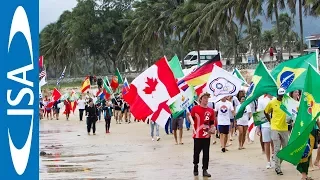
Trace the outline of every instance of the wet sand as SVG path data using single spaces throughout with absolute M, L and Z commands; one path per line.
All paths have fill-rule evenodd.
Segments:
M 200 176 L 196 178 L 192 175 L 193 167 L 192 161 L 193 149 L 193 140 L 191 135 L 191 131 L 184 130 L 184 145 L 175 145 L 173 135 L 166 135 L 164 129 L 160 128 L 160 134 L 161 140 L 152 142 L 150 135 L 150 126 L 142 122 L 136 122 L 129 124 L 117 124 L 112 120 L 111 125 L 110 134 L 105 134 L 105 121 L 97 122 L 97 135 L 87 135 L 85 121 L 79 122 L 77 114 L 71 115 L 69 121 L 65 121 L 65 116 L 60 115 L 60 120 L 40 120 L 40 151 L 45 151 L 48 155 L 40 157 L 40 179 L 58 179 L 62 180 L 73 179 L 99 180 L 99 179 L 122 180 L 163 180 L 172 179 L 177 180 L 182 179 L 208 179 L 202 177 L 201 168 L 201 159 L 199 166 Z M 229 147 L 229 151 L 222 154 L 219 143 L 210 146 L 210 159 L 208 172 L 212 174 L 211 179 L 234 180 L 296 180 L 300 179 L 300 175 L 291 164 L 284 162 L 282 165 L 283 176 L 277 176 L 273 169 L 266 170 L 266 159 L 262 152 L 257 138 L 253 144 L 246 144 L 246 149 L 239 151 L 237 140 L 232 141 L 233 145 Z M 320 179 L 320 170 L 310 172 L 310 176 L 316 179 Z

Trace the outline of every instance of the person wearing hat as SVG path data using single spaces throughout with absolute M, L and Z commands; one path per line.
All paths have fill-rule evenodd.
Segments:
M 285 89 L 281 88 L 279 88 L 277 94 L 277 98 L 274 99 L 269 102 L 264 111 L 265 116 L 270 123 L 271 125 L 271 138 L 273 142 L 274 146 L 274 150 L 275 156 L 274 155 L 275 164 L 275 172 L 279 175 L 283 175 L 282 171 L 281 170 L 281 163 L 282 161 L 277 157 L 277 153 L 281 150 L 281 146 L 283 149 L 288 143 L 289 132 L 288 131 L 288 125 L 286 119 L 286 114 L 280 107 L 283 97 L 285 93 Z
M 194 152 L 193 157 L 194 171 L 193 169 L 194 176 L 198 176 L 198 170 L 199 156 L 201 151 L 203 151 L 203 157 L 202 161 L 203 165 L 202 167 L 203 171 L 203 176 L 206 177 L 211 177 L 211 176 L 207 171 L 209 163 L 209 158 L 210 140 L 211 134 L 215 134 L 215 126 L 216 120 L 214 111 L 212 108 L 208 107 L 208 99 L 210 98 L 210 94 L 208 93 L 202 93 L 199 97 L 199 105 L 194 106 L 191 110 L 191 113 L 187 113 L 188 120 L 192 122 L 194 130 L 193 132 L 194 144 Z

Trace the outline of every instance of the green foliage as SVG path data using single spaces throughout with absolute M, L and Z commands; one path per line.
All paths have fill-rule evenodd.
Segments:
M 103 75 L 111 73 L 118 67 L 120 71 L 124 71 L 130 67 L 139 71 L 151 65 L 156 60 L 165 54 L 168 59 L 177 54 L 181 60 L 191 50 L 216 49 L 222 52 L 222 56 L 228 59 L 236 59 L 236 63 L 249 52 L 257 58 L 257 54 L 263 55 L 271 47 L 284 47 L 286 51 L 301 50 L 302 44 L 297 33 L 292 31 L 294 24 L 293 17 L 296 11 L 298 0 L 269 0 L 263 1 L 247 0 L 138 0 L 78 0 L 77 6 L 70 11 L 63 12 L 57 22 L 48 25 L 40 32 L 40 52 L 45 58 L 45 64 L 49 77 L 58 77 L 65 65 L 67 66 L 66 77 L 71 76 L 92 74 Z M 305 15 L 313 15 L 320 14 L 319 2 L 315 0 L 301 0 L 301 6 L 305 11 Z M 257 17 L 264 14 L 268 18 L 275 21 L 273 29 L 262 32 L 262 23 Z M 292 14 L 278 14 L 280 10 L 286 7 L 290 8 Z M 263 3 L 266 3 L 267 7 L 263 12 Z M 300 37 L 304 36 L 301 31 Z

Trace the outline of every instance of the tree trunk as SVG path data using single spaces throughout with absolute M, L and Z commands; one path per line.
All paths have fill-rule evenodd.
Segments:
M 201 63 L 200 54 L 200 29 L 198 29 L 198 36 L 197 40 L 198 38 L 197 49 L 197 53 L 198 55 L 197 54 L 198 58 L 198 65 L 199 67 Z
M 185 67 L 183 54 L 183 46 L 181 40 L 181 35 L 179 32 L 178 40 L 179 38 L 179 43 L 180 57 L 179 59 L 181 60 L 181 63 L 183 70 Z
M 147 59 L 147 63 L 148 69 L 151 65 L 151 55 L 150 48 L 148 48 L 147 51 L 147 57 L 148 55 Z
M 277 2 L 275 2 L 274 7 L 275 14 L 277 27 L 278 39 L 280 46 L 280 53 L 277 52 L 277 56 L 279 53 L 279 57 L 278 55 L 280 61 L 284 60 L 283 59 L 282 52 L 283 54 L 283 47 L 282 38 L 280 34 L 280 25 L 278 11 Z
M 300 30 L 300 39 L 301 37 L 300 42 L 300 53 L 302 54 L 304 50 L 304 45 L 303 41 L 304 39 L 303 35 L 304 37 L 303 30 L 303 21 L 302 17 L 303 19 L 302 14 L 302 0 L 299 0 L 299 14 Z
M 256 51 L 253 49 L 255 48 L 253 35 L 252 30 L 252 25 L 251 20 L 250 11 L 251 10 L 247 9 L 248 22 L 249 26 L 249 28 L 248 26 L 251 41 L 250 56 L 253 51 L 254 59 L 254 61 L 257 62 Z

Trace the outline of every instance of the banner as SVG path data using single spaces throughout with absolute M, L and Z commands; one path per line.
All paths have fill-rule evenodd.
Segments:
M 299 102 L 295 100 L 289 96 L 288 95 L 284 95 L 283 98 L 282 102 L 280 106 L 281 109 L 289 116 L 290 116 L 293 121 L 295 121 L 297 116 L 299 106 Z
M 189 106 L 193 104 L 194 98 L 194 90 L 192 87 L 188 87 L 185 91 L 181 91 L 180 94 L 173 98 L 177 98 L 171 103 L 170 103 L 169 107 L 172 113 L 172 117 L 175 118 L 176 118 L 184 112 Z
M 0 147 L 0 152 L 2 156 L 0 164 L 0 179 L 3 180 L 39 180 L 39 115 L 38 111 L 39 107 L 39 61 L 38 63 L 39 56 L 38 52 L 39 48 L 39 0 L 26 1 L 20 0 L 11 0 L 9 1 L 3 1 L 0 10 L 1 23 L 0 34 L 0 58 L 3 64 L 0 71 L 0 77 L 2 85 L 0 89 L 0 99 L 4 101 L 1 105 Z
M 264 111 L 261 111 L 253 113 L 253 118 L 255 127 L 256 126 L 258 126 L 267 122 L 268 122 L 267 118 L 265 116 Z

